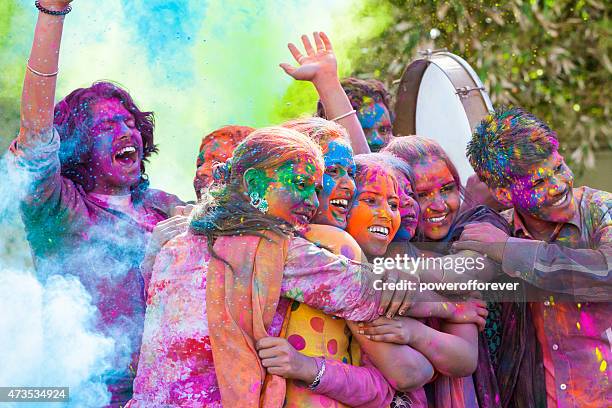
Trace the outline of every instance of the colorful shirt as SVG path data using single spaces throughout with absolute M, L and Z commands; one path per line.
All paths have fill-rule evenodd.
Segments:
M 158 256 L 153 271 L 148 291 L 147 308 L 138 374 L 134 382 L 134 397 L 129 406 L 136 407 L 178 406 L 201 407 L 220 407 L 221 400 L 215 374 L 206 315 L 206 281 L 207 267 L 211 257 L 208 251 L 206 237 L 187 233 L 175 238 L 166 244 Z M 375 277 L 371 272 L 371 267 L 353 262 L 342 256 L 337 256 L 299 237 L 293 237 L 291 241 L 285 266 L 281 288 L 281 295 L 298 301 L 348 320 L 363 321 L 378 317 L 377 309 L 380 302 L 380 293 L 374 290 L 372 282 Z M 268 331 L 271 335 L 279 333 L 283 320 L 275 318 Z M 285 316 L 280 305 L 278 314 Z
M 612 388 L 610 384 L 610 364 L 612 356 L 611 300 L 612 238 L 612 194 L 584 187 L 574 189 L 577 210 L 572 220 L 558 226 L 548 242 L 532 240 L 519 215 L 512 210 L 504 211 L 504 216 L 511 222 L 515 238 L 509 238 L 504 251 L 502 267 L 507 274 L 518 277 L 541 289 L 550 292 L 548 300 L 532 308 L 534 324 L 542 327 L 540 345 L 548 349 L 543 354 L 549 358 L 545 367 L 547 379 L 547 393 L 549 401 L 556 399 L 556 407 L 593 407 L 612 406 Z M 560 294 L 577 296 L 577 302 L 561 302 L 556 300 Z M 554 382 L 554 390 L 549 389 Z
M 345 320 L 325 314 L 307 305 L 293 302 L 287 327 L 286 336 L 290 344 L 302 354 L 312 357 L 324 357 L 326 361 L 326 371 L 318 387 L 312 392 L 302 383 L 291 380 L 287 381 L 286 401 L 285 408 L 341 407 L 352 406 L 379 408 L 388 405 L 394 394 L 393 390 L 379 370 L 371 364 L 366 355 L 362 360 L 364 364 L 360 367 L 361 354 L 357 343 L 352 340 L 351 333 Z
M 21 205 L 22 216 L 33 255 L 37 272 L 42 280 L 54 274 L 71 274 L 77 276 L 92 297 L 93 302 L 100 313 L 96 328 L 106 335 L 113 337 L 122 347 L 118 347 L 112 369 L 107 375 L 106 381 L 113 395 L 112 404 L 125 403 L 131 396 L 131 386 L 135 373 L 144 318 L 145 305 L 142 281 L 138 267 L 144 254 L 146 243 L 153 228 L 158 222 L 167 218 L 172 208 L 182 203 L 177 197 L 152 189 L 147 190 L 140 201 L 133 203 L 138 219 L 104 205 L 100 200 L 88 195 L 81 186 L 62 176 L 58 153 L 60 145 L 59 136 L 55 130 L 32 137 L 26 144 L 18 144 L 15 140 L 10 147 L 11 165 L 28 181 L 22 188 L 24 195 Z

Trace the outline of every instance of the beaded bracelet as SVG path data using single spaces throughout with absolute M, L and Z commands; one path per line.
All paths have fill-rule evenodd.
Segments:
M 47 9 L 41 5 L 39 0 L 36 0 L 34 3 L 36 7 L 40 12 L 51 15 L 58 16 L 63 16 L 71 12 L 72 8 L 70 4 L 63 10 L 51 10 Z

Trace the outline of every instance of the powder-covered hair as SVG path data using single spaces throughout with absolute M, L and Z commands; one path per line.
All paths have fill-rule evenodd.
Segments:
M 139 183 L 132 187 L 133 192 L 143 192 L 148 186 L 148 181 L 145 172 L 145 163 L 152 153 L 157 153 L 158 149 L 154 142 L 153 134 L 154 128 L 154 117 L 153 112 L 141 111 L 137 106 L 128 92 L 116 84 L 104 81 L 94 82 L 89 88 L 80 88 L 73 91 L 56 105 L 54 111 L 54 124 L 60 136 L 61 144 L 59 155 L 62 175 L 82 186 L 85 191 L 91 191 L 95 185 L 94 176 L 89 169 L 89 165 L 94 136 L 90 133 L 94 122 L 92 107 L 96 102 L 105 99 L 117 99 L 134 117 L 136 127 L 141 134 L 144 154 L 140 169 L 141 175 Z
M 390 176 L 397 192 L 398 192 L 399 185 L 393 168 L 389 163 L 384 160 L 386 158 L 380 153 L 368 153 L 364 154 L 355 155 L 356 170 L 355 181 L 357 186 L 366 184 L 371 181 L 366 179 L 368 170 L 375 171 L 379 174 L 385 174 Z
M 558 142 L 556 134 L 542 121 L 522 108 L 501 106 L 494 113 L 487 116 L 478 124 L 467 147 L 467 156 L 472 166 L 480 179 L 490 187 L 502 187 L 510 185 L 515 178 L 525 175 L 529 168 L 545 160 L 558 149 Z
M 198 199 L 200 199 L 201 191 L 203 188 L 208 187 L 200 177 L 198 170 L 204 164 L 205 158 L 205 154 L 208 148 L 215 140 L 224 139 L 231 141 L 232 145 L 236 146 L 256 129 L 247 126 L 231 125 L 227 125 L 211 132 L 203 137 L 199 148 L 199 152 L 196 161 L 196 174 L 194 178 L 194 188 Z
M 386 107 L 389 112 L 392 123 L 394 116 L 391 104 L 391 96 L 384 84 L 380 81 L 373 79 L 366 80 L 352 77 L 348 77 L 341 80 L 341 84 L 350 101 L 352 108 L 358 111 L 366 104 L 368 99 L 372 99 L 374 102 L 381 103 Z M 317 106 L 317 116 L 322 117 L 326 117 L 324 106 L 320 100 Z
M 415 187 L 415 177 L 414 172 L 411 166 L 405 161 L 387 152 L 380 152 L 378 153 L 373 153 L 372 158 L 380 163 L 388 166 L 397 174 L 401 174 L 405 176 L 411 185 L 414 192 Z
M 215 238 L 219 236 L 242 235 L 260 235 L 264 231 L 272 231 L 278 234 L 288 234 L 293 228 L 282 219 L 264 214 L 251 205 L 243 187 L 243 176 L 248 169 L 262 170 L 275 169 L 288 162 L 306 159 L 311 159 L 319 170 L 325 168 L 321 148 L 308 137 L 296 131 L 281 127 L 268 127 L 255 130 L 236 147 L 233 157 L 226 162 L 215 167 L 215 177 L 220 180 L 219 184 L 206 191 L 194 212 L 191 223 L 191 228 L 194 233 L 206 236 L 211 254 L 215 256 L 212 247 Z
M 310 137 L 314 142 L 322 146 L 323 145 L 331 140 L 340 139 L 348 143 L 350 143 L 346 129 L 335 122 L 327 120 L 321 117 L 307 117 L 288 121 L 282 124 L 283 127 L 295 130 Z
M 381 151 L 389 153 L 405 161 L 413 168 L 425 159 L 434 157 L 444 161 L 456 184 L 460 192 L 462 192 L 462 186 L 460 177 L 456 167 L 440 144 L 434 140 L 419 136 L 407 136 L 403 137 L 396 137 Z

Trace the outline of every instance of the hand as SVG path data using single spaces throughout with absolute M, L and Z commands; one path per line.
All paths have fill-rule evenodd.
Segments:
M 453 303 L 454 311 L 445 320 L 450 323 L 472 323 L 477 325 L 480 331 L 484 330 L 486 323 L 486 318 L 488 315 L 488 311 L 486 307 L 486 302 L 480 299 L 470 299 L 463 302 Z
M 186 217 L 188 217 L 195 208 L 195 205 L 191 204 L 187 204 L 183 206 L 175 206 L 171 212 L 171 216 L 180 215 Z
M 298 68 L 284 62 L 279 66 L 289 75 L 295 79 L 313 82 L 315 86 L 322 81 L 329 80 L 338 80 L 337 67 L 337 63 L 330 40 L 324 32 L 314 32 L 313 35 L 316 47 L 316 51 L 313 47 L 307 35 L 302 35 L 301 39 L 307 55 L 303 55 L 293 43 L 289 43 L 288 47 L 291 53 L 299 65 Z
M 306 356 L 297 351 L 286 339 L 277 337 L 265 337 L 256 342 L 256 348 L 262 364 L 266 369 L 269 374 L 277 375 L 287 379 L 291 379 L 300 380 L 308 384 L 313 382 L 318 372 L 318 367 L 314 358 Z
M 358 333 L 363 335 L 373 341 L 392 343 L 401 344 L 405 345 L 410 344 L 411 340 L 410 330 L 411 318 L 404 317 L 391 319 L 385 317 L 381 317 L 374 321 L 367 323 L 362 322 L 358 324 L 359 329 Z
M 383 291 L 379 309 L 379 314 L 384 315 L 390 320 L 398 314 L 402 316 L 406 315 L 408 310 L 412 304 L 412 298 L 416 292 L 408 289 L 399 289 L 395 288 L 395 290 L 387 289 Z M 391 269 L 386 269 L 382 279 L 384 283 L 395 283 L 405 281 L 418 281 L 418 276 L 403 272 L 401 272 L 394 268 Z
M 187 217 L 180 215 L 176 215 L 158 223 L 153 230 L 153 231 L 148 243 L 146 253 L 149 254 L 155 254 L 160 250 L 163 245 L 173 238 L 186 231 L 189 225 L 189 222 Z
M 487 222 L 481 223 L 473 223 L 465 225 L 464 229 L 460 237 L 459 241 L 455 242 L 452 247 L 454 251 L 463 250 L 472 250 L 486 255 L 490 258 L 497 262 L 502 262 L 504 247 L 509 237 L 507 233 Z
M 508 209 L 510 207 L 498 202 L 490 191 L 485 183 L 481 181 L 475 173 L 467 179 L 465 190 L 464 192 L 465 198 L 464 204 L 469 208 L 478 205 L 485 205 L 499 212 L 500 211 Z

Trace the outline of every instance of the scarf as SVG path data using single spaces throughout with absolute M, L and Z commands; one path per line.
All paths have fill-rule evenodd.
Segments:
M 279 302 L 281 282 L 290 239 L 264 231 L 265 238 L 254 236 L 224 236 L 217 238 L 214 247 L 215 253 L 229 264 L 213 257 L 209 263 L 206 292 L 207 300 L 206 308 L 214 363 L 223 406 L 253 408 L 262 406 L 268 408 L 282 408 L 285 396 L 285 379 L 278 376 L 267 375 L 254 346 L 258 340 L 269 335 L 268 331 L 276 312 Z

